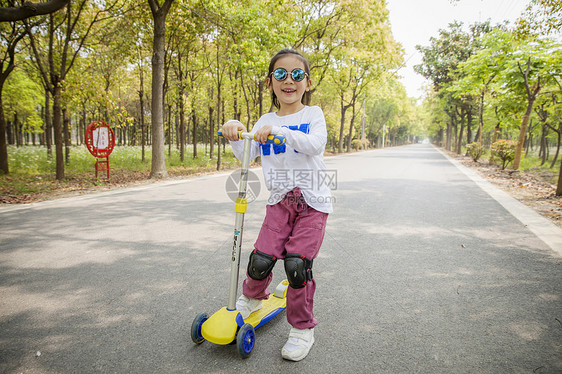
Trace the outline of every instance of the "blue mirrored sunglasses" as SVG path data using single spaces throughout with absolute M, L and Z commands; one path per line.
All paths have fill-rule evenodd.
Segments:
M 300 82 L 301 81 L 306 77 L 309 75 L 303 70 L 304 69 L 298 68 L 296 69 L 295 69 L 290 72 L 292 80 L 296 82 Z M 274 70 L 272 74 L 274 78 L 278 81 L 283 81 L 288 77 L 288 73 L 286 69 L 282 68 L 278 68 Z

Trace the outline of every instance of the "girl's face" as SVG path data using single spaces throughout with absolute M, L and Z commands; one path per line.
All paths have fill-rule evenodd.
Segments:
M 273 91 L 277 98 L 280 104 L 279 115 L 285 115 L 295 113 L 301 110 L 304 106 L 301 101 L 304 93 L 310 90 L 311 84 L 309 77 L 305 77 L 302 81 L 294 81 L 290 73 L 295 69 L 299 68 L 305 70 L 304 64 L 297 56 L 289 54 L 278 59 L 275 64 L 273 69 L 282 68 L 287 71 L 287 78 L 280 82 L 271 75 L 268 77 L 266 83 L 269 89 Z

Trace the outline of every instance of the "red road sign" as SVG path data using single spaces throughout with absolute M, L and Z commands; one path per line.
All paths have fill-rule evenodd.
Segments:
M 85 140 L 87 148 L 94 157 L 101 158 L 107 158 L 113 150 L 115 145 L 115 137 L 113 131 L 108 124 L 103 121 L 95 121 L 89 125 L 86 131 Z
M 85 136 L 85 143 L 90 153 L 96 158 L 95 173 L 96 179 L 98 176 L 98 171 L 107 171 L 107 178 L 109 179 L 110 175 L 109 166 L 109 156 L 113 150 L 115 145 L 115 138 L 114 133 L 108 124 L 103 121 L 94 121 L 88 127 Z

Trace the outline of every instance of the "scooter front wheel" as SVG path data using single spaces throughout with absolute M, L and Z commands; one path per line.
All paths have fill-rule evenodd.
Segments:
M 252 325 L 247 323 L 242 326 L 238 332 L 237 339 L 237 344 L 238 350 L 242 358 L 246 358 L 250 356 L 255 344 L 255 334 L 254 329 Z
M 197 344 L 199 344 L 203 343 L 205 339 L 203 337 L 201 331 L 202 324 L 209 318 L 207 313 L 202 313 L 198 315 L 197 315 L 193 321 L 191 328 L 191 337 L 193 342 Z

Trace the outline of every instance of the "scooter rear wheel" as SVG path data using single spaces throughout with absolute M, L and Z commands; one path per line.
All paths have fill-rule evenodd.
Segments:
M 252 325 L 247 323 L 242 326 L 238 332 L 237 339 L 237 344 L 238 350 L 242 358 L 246 358 L 250 356 L 254 347 L 255 343 L 255 334 L 254 329 Z
M 201 331 L 202 324 L 208 319 L 208 314 L 206 313 L 202 313 L 198 315 L 197 315 L 193 321 L 191 328 L 191 337 L 193 342 L 197 344 L 199 344 L 203 343 L 205 339 L 203 337 Z

